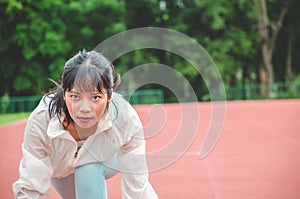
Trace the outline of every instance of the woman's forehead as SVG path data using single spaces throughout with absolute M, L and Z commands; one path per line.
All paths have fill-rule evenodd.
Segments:
M 89 90 L 85 91 L 80 89 L 80 88 L 73 87 L 69 92 L 78 93 L 99 93 L 98 89 L 96 88 L 93 90 Z
M 92 78 L 89 76 L 84 76 L 86 77 L 78 76 L 80 77 L 76 77 L 74 81 L 73 88 L 76 88 L 77 90 L 86 91 L 93 91 L 99 87 L 101 83 L 101 79 L 96 78 Z
M 84 85 L 86 86 L 80 85 L 74 84 L 74 85 L 70 90 L 70 92 L 83 93 L 104 93 L 105 91 L 105 90 L 102 86 L 101 89 L 100 91 L 95 85 L 88 85 L 90 86 Z

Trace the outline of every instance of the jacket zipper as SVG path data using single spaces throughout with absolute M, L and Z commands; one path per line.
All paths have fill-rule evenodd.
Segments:
M 75 153 L 73 158 L 76 159 L 78 155 L 78 152 L 81 147 L 82 146 L 78 146 L 77 149 L 77 151 Z

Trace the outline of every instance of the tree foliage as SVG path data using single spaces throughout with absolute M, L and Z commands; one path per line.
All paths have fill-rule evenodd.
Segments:
M 259 0 L 212 0 L 100 0 L 42 0 L 38 1 L 26 0 L 21 1 L 15 0 L 1 0 L 0 5 L 0 43 L 0 62 L 1 81 L 0 96 L 30 95 L 41 94 L 53 86 L 47 78 L 58 80 L 64 64 L 67 59 L 75 53 L 83 49 L 91 50 L 98 44 L 113 35 L 132 28 L 154 26 L 167 28 L 179 31 L 196 40 L 211 56 L 220 70 L 225 86 L 233 86 L 250 83 L 260 82 L 259 75 L 260 64 L 262 59 L 261 44 L 258 25 L 259 13 L 255 3 Z M 272 57 L 274 81 L 291 81 L 300 72 L 299 61 L 299 40 L 300 26 L 298 18 L 300 5 L 299 1 L 293 1 L 288 9 L 277 36 L 277 42 Z M 134 66 L 145 63 L 161 63 L 173 67 L 188 79 L 197 93 L 199 99 L 206 94 L 207 90 L 202 78 L 194 68 L 185 60 L 169 52 L 145 49 L 131 52 L 116 60 L 117 71 L 122 74 Z M 285 0 L 267 1 L 268 14 L 271 29 L 276 21 L 284 4 Z M 148 85 L 150 89 L 156 85 Z

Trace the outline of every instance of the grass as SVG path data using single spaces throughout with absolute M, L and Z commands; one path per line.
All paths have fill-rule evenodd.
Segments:
M 0 125 L 2 125 L 17 121 L 22 120 L 28 118 L 28 117 L 30 113 L 28 112 L 24 113 L 16 113 L 4 114 L 0 114 Z

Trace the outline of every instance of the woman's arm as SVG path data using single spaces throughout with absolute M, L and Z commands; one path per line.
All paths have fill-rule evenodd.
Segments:
M 14 198 L 43 198 L 43 194 L 49 193 L 51 176 L 53 172 L 49 156 L 50 145 L 50 141 L 47 136 L 47 131 L 48 123 L 50 119 L 48 113 L 48 108 L 42 99 L 38 106 L 32 113 L 28 119 L 25 130 L 24 134 L 24 138 L 22 146 L 22 150 L 23 154 L 20 164 L 19 169 L 19 178 L 13 185 Z
M 150 199 L 154 199 L 158 198 L 158 197 L 148 179 L 148 170 L 146 162 L 145 153 L 145 141 L 138 138 L 133 138 L 128 144 L 127 146 L 124 146 L 123 150 L 118 154 L 118 158 L 122 175 L 121 187 L 122 189 L 122 198 L 125 199 L 129 198 Z
M 137 113 L 131 105 L 121 96 L 119 94 L 113 93 L 113 104 L 110 105 L 110 115 L 113 120 L 113 126 L 111 130 L 111 136 L 110 140 L 115 144 L 115 147 L 119 149 L 117 156 L 119 164 L 119 168 L 122 173 L 121 187 L 122 191 L 122 198 L 125 199 L 133 198 L 136 199 L 154 199 L 158 198 L 156 193 L 149 182 L 148 177 L 148 169 L 145 156 L 146 150 L 146 142 L 144 138 L 144 133 L 142 124 L 139 117 Z

